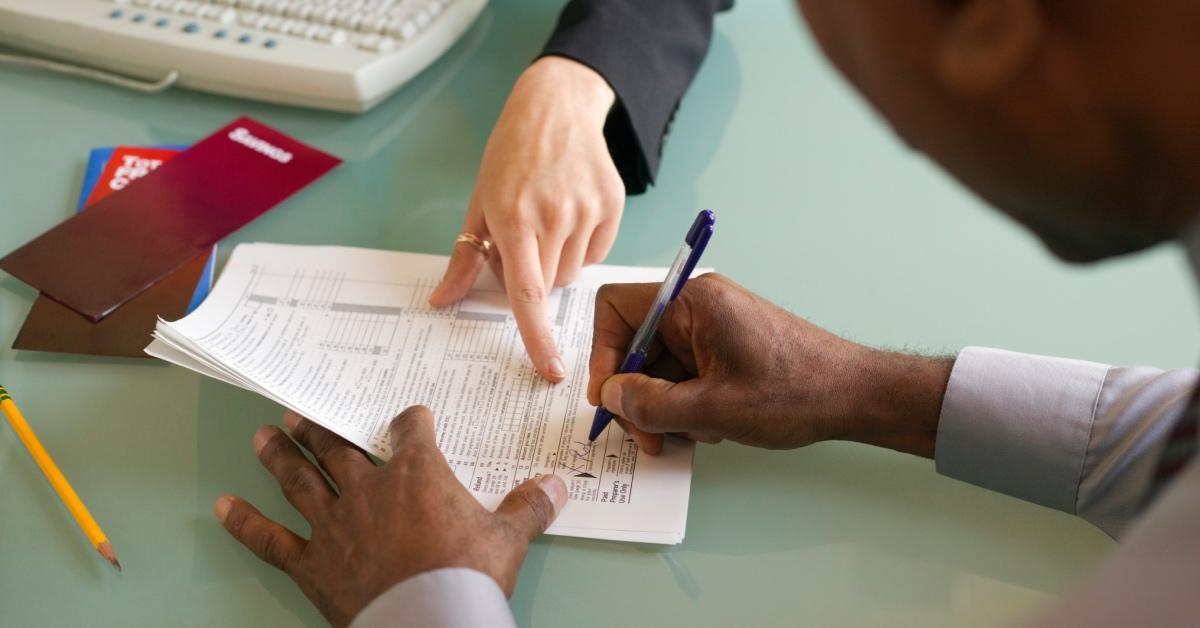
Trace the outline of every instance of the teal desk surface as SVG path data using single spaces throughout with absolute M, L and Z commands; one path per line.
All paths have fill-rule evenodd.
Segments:
M 627 203 L 621 235 L 608 260 L 620 264 L 667 265 L 679 233 L 700 207 L 718 210 L 721 224 L 705 262 L 807 318 L 863 343 L 949 354 L 970 343 L 1118 363 L 1191 366 L 1198 341 L 1192 286 L 1180 253 L 1168 248 L 1089 268 L 1057 264 L 1036 242 L 902 145 L 823 60 L 789 3 L 755 1 L 719 18 L 712 49 L 674 124 L 657 187 Z M 686 541 L 674 548 L 546 537 L 533 544 L 511 603 L 522 626 L 998 625 L 1012 621 L 1053 600 L 1110 552 L 1112 541 L 1080 520 L 936 475 L 931 461 L 846 443 L 829 443 L 791 452 L 766 452 L 729 444 L 698 447 Z M 228 537 L 211 516 L 213 500 L 234 491 L 295 528 L 306 529 L 252 454 L 251 435 L 259 425 L 280 420 L 281 409 L 250 393 L 153 361 L 21 353 L 8 348 L 36 294 L 32 289 L 5 275 L 0 281 L 0 375 L 108 533 L 126 568 L 117 575 L 94 554 L 10 430 L 0 427 L 0 624 L 8 626 L 318 626 L 322 619 L 285 576 L 260 563 Z M 87 152 L 96 145 L 189 143 L 246 113 L 346 159 L 345 165 L 221 243 L 223 261 L 236 243 L 255 241 L 351 245 L 431 253 L 447 252 L 463 217 L 484 143 L 512 82 L 546 39 L 562 2 L 494 2 L 458 47 L 375 111 L 357 116 L 285 108 L 180 90 L 152 97 L 29 70 L 0 69 L 0 251 L 8 251 L 71 215 Z

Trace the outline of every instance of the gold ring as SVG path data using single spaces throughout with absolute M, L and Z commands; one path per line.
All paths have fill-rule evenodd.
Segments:
M 466 243 L 470 245 L 482 253 L 485 258 L 489 257 L 492 246 L 491 241 L 482 238 L 472 233 L 464 232 L 459 234 L 455 240 L 455 244 Z

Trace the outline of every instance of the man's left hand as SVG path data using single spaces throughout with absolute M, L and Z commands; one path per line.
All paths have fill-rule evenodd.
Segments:
M 494 513 L 487 510 L 461 485 L 436 446 L 433 416 L 429 409 L 415 405 L 394 418 L 390 430 L 393 455 L 389 462 L 378 467 L 358 448 L 324 428 L 289 412 L 284 421 L 290 436 L 275 426 L 262 427 L 254 436 L 254 446 L 260 460 L 280 484 L 286 498 L 309 522 L 313 537 L 307 540 L 268 518 L 243 499 L 228 495 L 218 498 L 213 511 L 224 527 L 256 556 L 287 573 L 324 616 L 335 626 L 347 626 L 368 603 L 393 585 L 422 572 L 445 567 L 467 567 L 489 575 L 510 596 L 529 543 L 549 526 L 566 501 L 566 486 L 558 476 L 548 475 L 526 481 L 506 496 Z M 333 484 L 302 453 L 300 445 L 312 453 Z

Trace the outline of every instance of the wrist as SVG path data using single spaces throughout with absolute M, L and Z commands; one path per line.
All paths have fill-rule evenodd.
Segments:
M 615 93 L 604 77 L 588 66 L 569 58 L 551 55 L 540 58 L 528 67 L 518 80 L 516 88 L 530 93 L 531 97 L 568 108 L 602 128 L 616 99 Z
M 863 387 L 859 393 L 853 419 L 841 438 L 896 450 L 929 458 L 933 457 L 942 402 L 954 362 L 952 358 L 929 357 L 867 349 L 864 354 L 859 380 Z

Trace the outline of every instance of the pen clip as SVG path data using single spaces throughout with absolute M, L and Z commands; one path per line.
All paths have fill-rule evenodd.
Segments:
M 702 210 L 697 217 L 685 238 L 685 242 L 691 249 L 688 257 L 682 268 L 669 300 L 673 301 L 677 296 L 694 270 L 697 263 L 714 231 L 715 223 L 715 214 L 710 210 Z
M 700 238 L 702 230 L 707 226 L 709 235 L 711 235 L 712 228 L 715 224 L 715 213 L 708 209 L 700 211 L 685 237 L 685 242 L 689 247 L 696 248 Z

